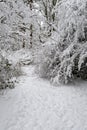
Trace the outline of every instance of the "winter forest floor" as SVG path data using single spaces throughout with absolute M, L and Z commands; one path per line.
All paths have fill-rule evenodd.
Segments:
M 49 82 L 38 77 L 34 72 L 34 67 L 32 66 L 25 66 L 27 67 L 23 67 L 23 71 L 27 74 L 22 76 L 19 79 L 19 84 L 13 89 L 9 90 L 9 89 L 4 91 L 3 94 L 0 91 L 0 130 L 87 130 L 87 83 L 81 83 L 80 85 L 76 86 L 62 86 L 56 87 L 52 86 Z

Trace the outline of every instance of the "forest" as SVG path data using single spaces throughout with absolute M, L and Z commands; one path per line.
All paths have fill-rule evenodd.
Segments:
M 36 66 L 36 68 L 40 77 L 46 78 L 50 80 L 55 83 L 66 84 L 74 81 L 72 80 L 81 79 L 87 80 L 87 54 L 86 50 L 87 34 L 87 3 L 85 0 L 83 1 L 79 0 L 78 2 L 73 0 L 71 4 L 69 0 L 61 1 L 55 0 L 40 0 L 42 1 L 34 0 L 20 0 L 22 1 L 14 0 L 15 1 L 7 0 L 1 0 L 0 3 L 0 58 L 0 88 L 12 87 L 14 83 L 14 77 L 18 77 L 20 75 L 21 67 L 19 63 L 20 59 L 14 65 L 9 58 L 9 54 L 10 55 L 17 52 L 21 50 L 21 51 L 30 52 L 32 56 L 32 61 Z
M 64 124 L 62 127 L 61 122 L 58 126 L 53 122 L 54 126 L 50 124 L 52 120 L 57 121 L 55 116 L 53 119 L 50 115 L 47 116 L 51 118 L 49 122 L 51 127 L 47 126 L 44 129 L 44 124 L 41 125 L 37 123 L 36 128 L 34 124 L 29 124 L 29 121 L 27 127 L 23 121 L 24 127 L 23 125 L 21 128 L 22 122 L 20 118 L 20 112 L 18 118 L 18 125 L 15 118 L 10 126 L 14 126 L 10 128 L 7 124 L 5 129 L 3 122 L 1 123 L 0 128 L 2 130 L 87 130 L 86 118 L 87 114 L 87 109 L 83 109 L 87 107 L 86 99 L 87 95 L 86 85 L 87 87 L 87 0 L 0 0 L 0 97 L 0 101 L 4 95 L 6 99 L 12 97 L 12 101 L 16 106 L 16 98 L 18 102 L 20 108 L 23 104 L 23 110 L 28 111 L 29 103 L 25 110 L 23 103 L 27 104 L 27 102 L 32 102 L 30 99 L 34 100 L 41 97 L 39 96 L 42 92 L 41 99 L 46 106 L 44 98 L 58 99 L 58 101 L 54 101 L 56 105 L 60 104 L 62 110 L 59 110 L 58 113 L 61 113 L 67 110 L 62 108 L 64 100 L 64 107 L 70 110 L 68 104 L 71 103 L 72 111 L 70 116 L 72 116 L 73 110 L 77 110 L 73 106 L 78 105 L 76 117 L 74 117 L 79 124 L 76 126 L 74 121 L 68 122 L 72 118 L 70 117 L 68 118 L 69 111 L 66 116 L 67 120 L 68 121 L 62 122 Z M 4 99 L 0 109 L 0 116 L 2 117 L 3 110 L 4 104 L 3 106 Z M 5 104 L 10 104 L 11 110 L 15 108 L 18 112 L 17 108 L 11 106 L 11 99 Z M 77 117 L 80 112 L 85 113 L 85 118 L 82 114 L 78 121 Z M 15 115 L 10 114 L 6 106 L 6 108 L 8 111 L 7 117 L 10 115 L 9 121 L 12 118 L 10 117 Z M 40 113 L 44 110 L 40 110 L 37 117 L 40 124 L 39 119 Z M 15 96 L 17 94 L 22 95 L 17 99 Z M 24 114 L 25 123 L 28 119 L 25 119 L 28 115 Z M 36 121 L 31 115 L 32 122 Z M 80 109 L 80 103 L 84 102 L 84 103 Z M 37 108 L 38 110 L 38 101 L 36 101 Z M 66 101 L 69 95 L 69 102 Z M 19 98 L 23 97 L 22 98 L 22 104 Z M 33 112 L 35 111 L 30 109 L 29 112 Z M 43 113 L 41 120 L 43 123 Z M 26 102 L 24 101 L 24 97 L 25 97 L 26 96 Z M 49 106 L 51 105 L 49 100 L 48 102 Z M 24 92 L 28 95 L 24 96 Z M 76 102 L 72 101 L 76 98 Z M 0 119 L 5 120 L 5 117 Z M 50 111 L 48 107 L 47 112 Z M 35 108 L 31 104 L 31 107 Z M 17 126 L 14 125 L 14 121 Z M 57 95 L 57 91 L 58 93 L 60 96 Z M 53 108 L 55 106 L 52 104 Z M 36 87 L 33 85 L 36 84 Z M 53 88 L 53 91 L 50 89 Z M 9 93 L 11 94 L 9 97 Z M 13 99 L 15 98 L 15 102 Z M 59 123 L 61 119 L 60 117 Z

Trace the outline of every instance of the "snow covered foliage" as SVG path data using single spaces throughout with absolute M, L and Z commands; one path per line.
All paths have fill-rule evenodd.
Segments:
M 42 34 L 40 34 L 42 41 L 46 41 L 48 37 L 52 35 L 52 31 L 54 30 L 53 26 L 50 25 L 54 25 L 54 23 L 55 19 L 56 19 L 54 10 L 57 2 L 57 0 L 39 0 L 41 1 L 37 0 L 37 4 L 38 2 L 40 12 L 43 17 L 42 21 L 43 25 L 43 27 L 41 31 L 42 31 Z
M 48 54 L 45 53 L 48 45 L 46 45 L 45 50 L 42 56 L 42 61 L 39 67 L 40 73 L 43 77 L 44 74 L 44 77 L 49 78 L 54 82 L 59 83 L 63 83 L 65 84 L 73 80 L 74 79 L 80 78 L 83 79 L 87 79 L 87 1 L 85 0 L 63 0 L 56 4 L 56 6 L 55 11 L 57 15 L 58 20 L 58 24 L 56 29 L 55 36 L 53 33 L 52 39 L 56 40 L 55 44 L 55 48 L 53 48 L 53 50 L 51 45 L 49 50 L 48 48 Z
M 33 7 L 33 9 L 31 12 L 29 5 L 28 5 L 23 1 L 25 0 L 18 1 L 20 0 L 13 0 L 15 1 L 9 0 L 0 0 L 0 88 L 10 87 L 14 86 L 14 81 L 15 77 L 19 76 L 21 72 L 19 65 L 20 63 L 21 62 L 21 64 L 30 64 L 31 60 L 29 56 L 27 59 L 23 59 L 22 54 L 21 57 L 23 61 L 21 61 L 17 58 L 21 58 L 17 54 L 15 58 L 12 54 L 16 53 L 16 52 L 21 50 L 24 49 L 30 51 L 28 50 L 30 47 L 30 26 L 32 22 L 33 28 L 33 42 L 34 44 L 36 39 L 37 40 L 39 30 L 38 32 L 38 28 L 37 25 L 38 17 L 38 13 Z M 11 57 L 14 61 L 16 63 L 8 63 L 10 62 L 8 57 L 10 57 L 7 55 L 11 55 Z M 4 53 L 5 55 L 1 54 Z M 37 32 L 37 36 L 36 34 Z M 27 55 L 27 52 L 26 53 Z
M 15 80 L 16 82 L 16 77 L 20 75 L 21 73 L 21 71 L 19 65 L 14 64 L 10 63 L 10 62 L 7 57 L 9 51 L 9 55 L 10 54 L 15 50 L 20 50 L 18 49 L 22 48 L 23 43 L 24 39 L 24 32 L 21 30 L 20 29 L 21 23 L 23 26 L 23 23 L 22 23 L 24 19 L 23 20 L 23 15 L 22 11 L 24 7 L 23 1 L 19 2 L 16 1 L 18 0 L 13 1 L 9 0 L 4 0 L 0 1 L 0 89 L 8 87 L 13 87 L 14 85 Z
M 34 36 L 33 37 L 34 41 L 33 39 L 33 43 L 36 38 L 37 40 L 37 37 L 36 32 L 38 34 L 37 20 L 38 18 L 37 14 L 35 14 L 35 10 L 33 9 L 31 13 L 30 7 L 25 4 L 23 0 L 19 1 L 20 0 L 13 0 L 15 1 L 9 0 L 5 0 L 7 1 L 0 1 L 0 40 L 1 44 L 0 45 L 2 49 L 5 48 L 3 49 L 10 50 L 14 50 L 12 51 L 18 50 L 22 48 L 29 48 L 30 46 L 30 24 L 32 23 L 34 25 L 33 28 L 33 32 L 35 32 Z
M 2 55 L 0 53 L 0 89 L 3 89 L 7 87 L 12 88 L 13 88 L 16 81 L 18 81 L 16 79 L 19 75 L 20 77 L 21 71 L 21 70 L 19 66 L 17 65 L 14 66 L 11 62 L 10 64 L 10 61 Z

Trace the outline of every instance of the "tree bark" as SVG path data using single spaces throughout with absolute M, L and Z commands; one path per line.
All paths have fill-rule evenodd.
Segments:
M 33 41 L 33 26 L 32 21 L 31 19 L 30 31 L 30 47 L 32 47 Z M 32 14 L 32 8 L 33 0 L 29 0 L 29 2 L 31 13 Z M 32 15 L 31 17 L 32 20 Z

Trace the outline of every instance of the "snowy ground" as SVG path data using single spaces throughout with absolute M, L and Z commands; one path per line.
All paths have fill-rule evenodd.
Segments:
M 32 66 L 28 67 L 24 67 L 23 70 L 28 74 L 26 75 L 21 77 L 19 85 L 14 89 L 10 90 L 5 90 L 2 96 L 0 93 L 0 130 L 87 130 L 87 88 L 86 83 L 82 84 L 79 84 L 81 85 L 76 87 L 72 86 L 68 86 L 56 87 L 52 86 L 49 82 L 39 78 L 36 74 L 35 75 L 33 70 L 34 70 Z

